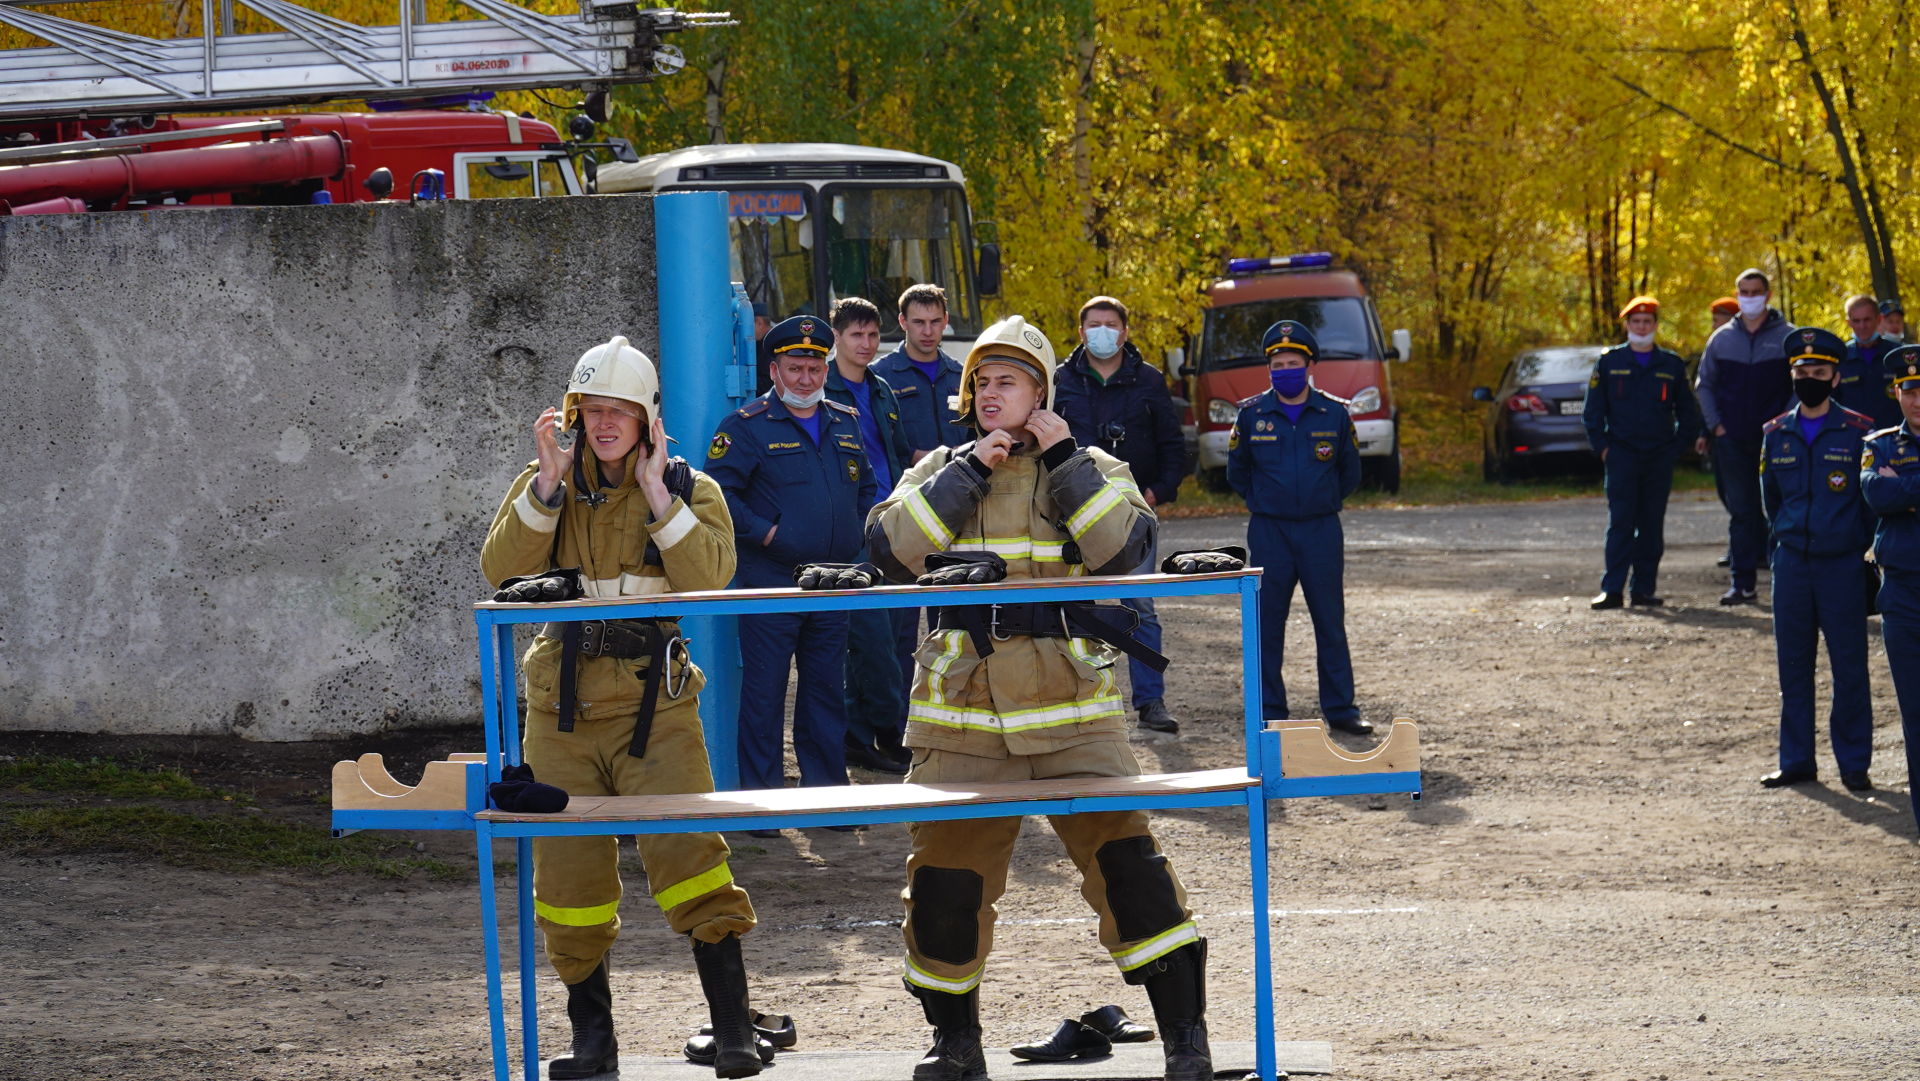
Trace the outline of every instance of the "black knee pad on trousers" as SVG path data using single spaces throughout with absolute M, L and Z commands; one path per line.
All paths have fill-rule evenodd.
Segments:
M 983 878 L 973 870 L 921 867 L 915 872 L 911 884 L 913 907 L 912 920 L 914 941 L 918 950 L 927 957 L 951 964 L 965 964 L 975 959 L 979 932 L 979 913 L 983 896 Z
M 1182 921 L 1183 913 L 1177 897 L 1167 858 L 1157 851 L 1151 837 L 1143 835 L 1108 842 L 1097 850 L 1096 857 L 1104 879 L 1108 906 L 1120 938 L 1129 941 L 1147 938 L 1171 928 Z

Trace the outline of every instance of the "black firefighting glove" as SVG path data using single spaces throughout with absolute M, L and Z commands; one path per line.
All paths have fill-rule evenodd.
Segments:
M 494 595 L 493 600 L 497 602 L 528 603 L 561 601 L 577 599 L 584 596 L 581 571 L 576 568 L 545 571 L 540 574 L 508 578 Z
M 992 552 L 976 551 L 934 553 L 925 559 L 926 572 L 916 579 L 917 584 L 924 586 L 939 586 L 996 582 L 1007 578 L 1007 565 L 1002 557 Z
M 871 587 L 881 582 L 881 574 L 872 563 L 849 564 L 829 563 L 806 563 L 795 568 L 794 577 L 797 587 L 803 590 L 833 590 L 862 589 Z
M 556 813 L 564 810 L 569 802 L 569 795 L 559 788 L 535 781 L 531 766 L 523 765 L 504 767 L 501 781 L 488 785 L 489 799 L 493 806 L 504 811 L 520 813 Z
M 1224 546 L 1216 549 L 1175 552 L 1165 558 L 1160 567 L 1161 574 L 1195 574 L 1242 570 L 1246 567 L 1247 551 L 1243 546 Z

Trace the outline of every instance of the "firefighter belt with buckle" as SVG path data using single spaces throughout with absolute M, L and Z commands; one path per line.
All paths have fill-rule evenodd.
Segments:
M 994 652 L 993 642 L 1021 635 L 1042 638 L 1082 638 L 1101 641 L 1160 673 L 1170 664 L 1165 656 L 1133 639 L 1139 617 L 1129 609 L 1118 605 L 1102 606 L 1086 601 L 942 607 L 935 611 L 934 630 L 966 630 L 978 657 L 985 658 Z M 1113 618 L 1117 615 L 1127 620 L 1124 624 Z
M 676 660 L 684 665 L 690 663 L 684 641 L 677 635 L 677 624 L 667 619 L 626 619 L 542 624 L 540 635 L 558 639 L 562 645 L 559 679 L 558 730 L 573 732 L 576 701 L 576 667 L 579 656 L 606 656 L 628 659 L 646 658 L 649 663 L 641 677 L 644 682 L 643 694 L 628 754 L 643 759 L 661 686 L 667 679 L 667 666 Z M 669 688 L 668 697 L 677 699 L 680 690 Z M 684 674 L 680 686 L 685 688 Z

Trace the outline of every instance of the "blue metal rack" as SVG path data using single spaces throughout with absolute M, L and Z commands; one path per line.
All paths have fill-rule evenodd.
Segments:
M 536 605 L 483 602 L 476 605 L 486 747 L 484 760 L 432 764 L 459 773 L 454 807 L 378 807 L 393 791 L 336 803 L 334 829 L 471 829 L 476 838 L 495 1080 L 510 1080 L 492 843 L 497 837 L 516 841 L 521 1050 L 526 1081 L 539 1080 L 531 844 L 539 836 L 670 833 L 1205 807 L 1244 806 L 1247 812 L 1252 901 L 1256 914 L 1268 909 L 1267 799 L 1363 793 L 1420 792 L 1419 769 L 1285 777 L 1282 735 L 1261 719 L 1257 570 L 1208 574 L 1038 579 L 953 587 L 892 586 L 856 591 L 736 590 Z M 485 787 L 519 759 L 514 627 L 521 624 L 648 617 L 670 612 L 677 617 L 1096 600 L 1151 596 L 1237 596 L 1240 600 L 1245 769 L 1127 779 L 1024 782 L 1014 785 L 956 786 L 876 785 L 834 790 L 849 796 L 843 807 L 783 810 L 767 793 L 718 793 L 705 797 L 692 815 L 683 806 L 687 797 L 628 797 L 617 805 L 628 808 L 652 799 L 683 801 L 671 816 L 567 813 L 563 818 L 486 810 Z M 1254 929 L 1256 1071 L 1264 1081 L 1276 1079 L 1269 923 L 1256 915 Z M 707 717 L 715 776 L 732 776 L 734 717 Z M 343 770 L 352 775 L 354 763 L 342 763 L 334 773 L 338 793 Z

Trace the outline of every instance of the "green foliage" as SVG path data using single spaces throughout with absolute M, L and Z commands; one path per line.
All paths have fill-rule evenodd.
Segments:
M 54 756 L 30 755 L 0 760 L 0 792 L 11 791 L 46 793 L 85 793 L 115 799 L 143 799 L 196 800 L 246 804 L 249 798 L 233 792 L 201 786 L 174 768 L 148 768 L 95 758 L 80 760 Z

